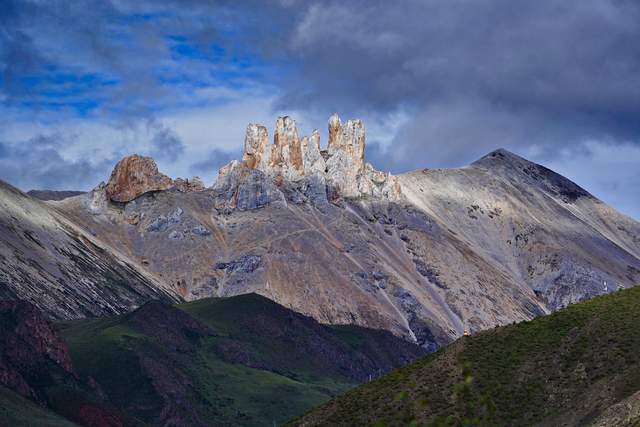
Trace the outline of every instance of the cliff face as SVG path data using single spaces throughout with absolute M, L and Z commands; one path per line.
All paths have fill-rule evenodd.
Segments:
M 160 173 L 154 160 L 148 157 L 139 156 L 134 154 L 126 157 L 116 164 L 108 182 L 104 187 L 104 193 L 108 199 L 114 202 L 120 202 L 124 203 L 129 202 L 147 193 L 173 189 L 184 192 L 204 191 L 204 185 L 202 181 L 199 177 L 194 177 L 190 182 L 188 179 L 178 178 L 175 181 L 165 175 Z
M 224 190 L 228 199 L 236 199 L 229 207 L 243 210 L 263 206 L 264 202 L 282 199 L 278 196 L 272 198 L 272 182 L 281 187 L 288 184 L 311 187 L 318 197 L 324 192 L 329 200 L 369 197 L 393 201 L 401 199 L 401 190 L 397 178 L 389 174 L 375 170 L 370 164 L 365 162 L 365 131 L 362 122 L 358 120 L 349 120 L 346 124 L 342 124 L 340 118 L 334 114 L 329 120 L 328 129 L 329 139 L 327 149 L 321 151 L 319 131 L 313 131 L 311 137 L 299 137 L 295 121 L 287 116 L 278 118 L 275 127 L 273 144 L 269 143 L 268 131 L 263 125 L 249 124 L 245 133 L 244 152 L 241 162 L 233 161 L 221 169 L 215 188 Z M 245 186 L 248 184 L 258 189 L 257 193 L 266 195 L 264 200 L 243 200 L 242 196 L 246 196 Z M 242 200 L 237 203 L 238 194 Z

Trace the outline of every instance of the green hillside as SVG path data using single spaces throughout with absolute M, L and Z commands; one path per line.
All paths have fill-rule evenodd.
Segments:
M 35 426 L 48 427 L 73 427 L 77 425 L 46 409 L 4 387 L 0 386 L 0 426 L 15 427 L 31 427 Z
M 327 327 L 258 295 L 244 295 L 230 298 L 207 299 L 174 307 L 157 302 L 152 302 L 129 314 L 112 318 L 74 321 L 63 324 L 63 336 L 69 345 L 75 368 L 83 380 L 91 378 L 98 383 L 111 404 L 148 424 L 273 426 L 302 413 L 363 381 L 372 373 L 384 372 L 413 360 L 424 352 L 420 348 L 393 337 L 390 333 L 354 327 Z
M 470 337 L 465 337 L 435 353 L 394 371 L 378 380 L 353 389 L 295 421 L 291 425 L 374 425 L 379 426 L 458 425 L 548 425 L 588 425 L 598 420 L 598 425 L 636 425 L 640 419 L 640 394 L 635 395 L 640 389 L 640 286 L 574 305 L 553 314 L 530 321 L 486 331 Z M 623 399 L 634 402 L 602 415 L 605 410 Z M 617 411 L 618 424 L 612 419 L 597 419 Z

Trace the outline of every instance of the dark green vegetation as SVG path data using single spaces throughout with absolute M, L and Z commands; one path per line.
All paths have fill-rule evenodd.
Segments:
M 293 425 L 375 425 L 380 426 L 411 425 L 549 425 L 588 425 L 596 420 L 604 410 L 640 390 L 640 287 L 596 298 L 535 320 L 498 328 L 460 339 L 453 344 L 375 381 L 352 390 L 295 421 Z M 600 425 L 613 425 L 611 421 Z
M 42 407 L 31 401 L 8 389 L 0 386 L 0 426 L 13 427 L 31 426 L 54 427 L 72 427 L 77 425 Z
M 251 294 L 229 298 L 207 299 L 174 307 L 158 302 L 152 302 L 131 313 L 117 317 L 73 321 L 62 324 L 62 333 L 69 347 L 75 371 L 82 381 L 97 383 L 107 402 L 145 423 L 168 425 L 273 425 L 294 417 L 367 379 L 413 360 L 424 352 L 418 347 L 396 338 L 387 332 L 355 327 L 327 326 L 285 308 L 261 296 Z

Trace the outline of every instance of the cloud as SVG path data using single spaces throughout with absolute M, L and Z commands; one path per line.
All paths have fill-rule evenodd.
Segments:
M 63 158 L 59 153 L 62 146 L 70 142 L 60 135 L 39 135 L 17 145 L 11 145 L 0 142 L 0 178 L 9 179 L 10 183 L 24 189 L 42 189 L 65 190 L 74 189 L 87 190 L 87 182 L 99 183 L 103 178 L 103 171 L 113 165 L 112 159 L 102 159 L 94 163 L 88 159 L 72 160 Z
M 72 153 L 65 147 L 54 147 L 63 159 L 80 160 L 79 154 L 97 151 L 101 159 L 133 149 L 154 153 L 162 167 L 175 174 L 191 173 L 191 166 L 240 149 L 245 123 L 257 121 L 269 125 L 279 113 L 294 113 L 304 130 L 321 127 L 331 111 L 365 119 L 374 163 L 397 172 L 422 167 L 460 166 L 500 146 L 541 162 L 552 162 L 560 152 L 573 153 L 566 160 L 590 165 L 599 151 L 588 148 L 595 141 L 605 147 L 638 146 L 640 137 L 640 3 L 630 0 L 597 0 L 584 2 L 497 0 L 406 0 L 394 6 L 383 0 L 268 1 L 192 0 L 126 2 L 7 0 L 0 12 L 0 124 L 2 140 L 12 145 L 42 135 L 75 135 Z M 45 124 L 29 133 L 11 130 L 23 126 L 4 118 L 17 110 Z M 94 122 L 102 134 L 114 136 L 117 150 L 103 147 L 86 129 Z M 623 174 L 612 174 L 618 182 L 608 187 L 612 194 L 624 194 Z M 631 201 L 640 207 L 640 195 L 630 196 Z M 152 121 L 162 127 L 144 129 Z
M 229 153 L 218 149 L 214 149 L 209 152 L 204 159 L 202 159 L 194 163 L 190 166 L 190 170 L 197 175 L 210 175 L 214 171 L 218 171 L 222 166 L 239 157 L 234 153 Z
M 147 126 L 151 129 L 148 130 L 154 135 L 151 138 L 152 149 L 156 156 L 162 159 L 172 160 L 174 161 L 182 155 L 184 154 L 185 148 L 184 143 L 179 138 L 173 130 L 165 126 L 163 123 L 155 121 L 150 121 Z

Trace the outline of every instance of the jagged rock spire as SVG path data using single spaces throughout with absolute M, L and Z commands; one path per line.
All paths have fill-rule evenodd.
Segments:
M 381 197 L 394 200 L 400 197 L 400 187 L 397 179 L 389 174 L 375 170 L 371 165 L 365 162 L 365 129 L 361 120 L 350 120 L 343 124 L 336 113 L 329 118 L 328 127 L 328 146 L 326 150 L 321 149 L 319 132 L 315 129 L 311 136 L 299 137 L 295 120 L 288 116 L 279 117 L 276 121 L 273 144 L 269 144 L 268 130 L 263 126 L 249 123 L 246 131 L 242 163 L 235 162 L 224 167 L 220 172 L 218 186 L 228 187 L 235 178 L 244 176 L 238 168 L 261 171 L 268 178 L 296 182 L 315 177 L 314 182 L 322 182 L 329 186 L 331 194 L 349 198 L 364 196 Z M 230 174 L 231 169 L 236 172 Z
M 243 162 L 249 169 L 263 169 L 269 164 L 269 152 L 267 148 L 269 144 L 268 135 L 268 131 L 266 127 L 258 124 L 249 124 L 246 129 L 244 147 Z

